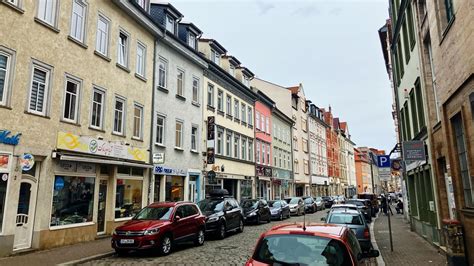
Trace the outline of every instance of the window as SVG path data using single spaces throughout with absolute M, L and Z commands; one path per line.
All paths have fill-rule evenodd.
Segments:
M 55 176 L 54 195 L 53 199 L 50 226 L 57 226 L 88 222 L 92 222 L 94 201 L 94 196 L 95 178 L 91 177 Z M 62 184 L 62 186 L 56 185 L 57 184 Z
M 155 143 L 160 145 L 164 145 L 165 135 L 165 117 L 160 115 L 157 115 L 156 126 L 156 130 L 157 130 Z
M 211 50 L 211 62 L 212 60 L 215 64 L 220 65 L 220 54 L 214 50 L 212 48 Z
M 222 112 L 224 111 L 223 108 L 223 92 L 222 90 L 218 90 L 217 108 L 218 110 Z
M 136 62 L 136 73 L 142 77 L 145 77 L 146 56 L 146 49 L 145 45 L 139 42 L 137 44 L 137 52 L 136 57 L 137 55 Z
M 295 174 L 298 174 L 299 172 L 299 164 L 297 160 L 295 160 L 294 163 L 294 169 L 293 169 Z
M 232 115 L 232 106 L 231 108 L 232 102 L 232 97 L 230 95 L 226 95 L 226 109 L 227 115 L 233 116 Z
M 167 15 L 166 18 L 166 30 L 174 34 L 175 32 L 175 21 L 171 16 Z
M 231 144 L 232 140 L 232 134 L 231 132 L 227 132 L 226 137 L 226 156 L 229 156 L 229 158 L 232 154 L 232 148 Z
M 182 96 L 184 96 L 184 84 L 185 74 L 183 70 L 178 69 L 177 72 L 177 95 Z
M 268 165 L 272 164 L 270 162 L 270 145 L 268 144 L 266 144 L 266 161 L 267 165 Z
M 99 14 L 97 27 L 96 38 L 96 51 L 103 55 L 108 56 L 109 26 L 109 20 L 103 16 Z
M 119 36 L 117 48 L 118 48 L 118 59 L 117 57 L 118 64 L 119 64 L 125 67 L 128 67 L 128 59 L 129 43 L 129 39 L 127 34 L 122 31 L 120 31 Z
M 162 58 L 159 59 L 158 68 L 158 86 L 162 88 L 166 88 L 167 82 L 167 69 L 168 63 L 166 59 Z
M 207 104 L 212 107 L 214 107 L 214 86 L 212 84 L 208 83 L 208 91 L 207 96 L 208 94 L 207 100 Z
M 256 120 L 256 129 L 259 130 L 260 130 L 260 114 L 257 110 L 256 112 L 255 118 Z
M 248 117 L 248 123 L 251 127 L 253 124 L 253 111 L 251 107 L 249 106 L 247 111 Z
M 243 76 L 243 84 L 248 87 L 250 87 L 250 78 L 248 76 L 244 75 Z
M 308 152 L 308 142 L 307 140 L 303 138 L 302 141 L 302 147 L 304 152 Z
M 253 141 L 249 139 L 248 142 L 248 153 L 249 161 L 251 161 L 252 163 L 253 159 Z
M 38 18 L 43 21 L 53 26 L 56 26 L 56 20 L 57 8 L 58 4 L 57 0 L 39 0 L 38 3 Z
M 234 135 L 234 158 L 238 159 L 240 158 L 239 154 L 240 148 L 240 136 L 238 135 Z
M 247 142 L 246 138 L 242 137 L 241 142 L 241 158 L 242 160 L 246 160 L 247 159 L 246 157 L 247 149 L 246 144 L 247 146 Z
M 80 90 L 81 82 L 72 78 L 66 77 L 66 83 L 64 99 L 64 107 L 63 114 L 62 118 L 67 121 L 75 123 L 79 122 L 78 121 L 79 96 Z
M 12 76 L 12 71 L 13 67 L 12 66 L 13 52 L 9 52 L 2 50 L 2 48 L 0 45 L 0 105 L 5 105 L 7 104 L 7 100 L 8 92 L 11 88 L 10 76 Z
M 235 76 L 235 66 L 231 64 L 230 63 L 229 70 L 229 74 L 233 76 L 234 78 Z
M 270 134 L 270 121 L 269 117 L 266 117 L 266 133 Z
M 124 134 L 124 130 L 125 110 L 125 105 L 126 107 L 125 100 L 122 98 L 116 97 L 115 101 L 114 114 L 114 127 L 113 131 L 114 133 L 123 135 Z
M 190 33 L 189 32 L 188 39 L 188 45 L 194 49 L 198 48 L 196 46 L 196 36 L 194 34 Z
M 191 133 L 191 150 L 193 151 L 197 151 L 197 144 L 198 134 L 198 130 L 197 126 L 192 126 Z
M 260 163 L 260 143 L 258 140 L 256 143 L 256 163 Z
M 301 121 L 301 126 L 303 131 L 306 132 L 307 130 L 307 120 L 302 118 Z
M 105 92 L 101 90 L 94 88 L 93 93 L 92 101 L 91 122 L 91 127 L 95 128 L 102 129 L 103 125 L 103 114 L 105 99 Z
M 222 129 L 218 129 L 217 132 L 217 149 L 216 153 L 220 155 L 224 154 L 223 153 L 223 137 L 224 133 Z
M 183 201 L 184 199 L 184 180 L 185 179 L 180 176 L 166 176 L 166 194 L 165 201 Z
M 403 21 L 402 29 L 403 35 L 400 36 L 400 38 L 403 37 L 403 43 L 406 63 L 407 65 L 410 59 L 410 49 L 411 51 L 409 44 L 409 37 L 407 31 L 407 22 L 405 18 Z
M 293 147 L 295 151 L 298 151 L 298 141 L 297 137 L 294 137 L 293 140 Z
M 412 7 L 411 3 L 408 3 L 407 11 L 407 15 L 408 21 L 407 19 L 408 25 L 408 31 L 410 42 L 411 49 L 413 49 L 415 42 L 416 42 L 414 34 L 414 25 L 413 18 Z
M 263 143 L 261 143 L 261 164 L 265 164 L 266 163 L 265 158 L 266 160 L 266 153 L 265 144 Z
M 86 5 L 82 0 L 73 0 L 72 7 L 71 24 L 70 35 L 75 39 L 81 42 L 84 42 L 85 27 L 86 11 L 87 6 Z
M 239 119 L 240 112 L 239 109 L 239 105 L 240 105 L 238 100 L 236 99 L 234 99 L 234 117 L 237 119 Z
M 19 0 L 6 0 L 6 2 L 18 7 L 20 7 L 19 4 Z M 1 222 L 0 224 L 0 230 L 1 228 Z
M 175 148 L 183 149 L 183 123 L 180 121 L 176 121 L 175 128 Z
M 33 113 L 41 115 L 46 115 L 47 102 L 48 100 L 49 83 L 51 72 L 51 70 L 35 64 L 34 63 L 33 68 L 32 78 L 29 97 L 29 103 L 28 110 Z
M 453 19 L 454 15 L 453 4 L 452 0 L 444 0 L 445 2 L 446 18 L 448 23 Z
M 462 185 L 464 192 L 464 198 L 466 207 L 474 207 L 474 187 L 472 178 L 470 177 L 469 168 L 469 163 L 468 152 L 466 148 L 466 142 L 465 135 L 462 118 L 461 114 L 457 114 L 456 116 L 452 118 L 451 122 L 454 133 L 455 141 L 455 151 L 457 155 L 458 162 L 458 170 L 460 173 L 462 181 Z
M 137 4 L 141 7 L 146 11 L 148 10 L 148 4 L 147 0 L 136 0 Z
M 242 122 L 246 123 L 247 116 L 246 113 L 246 105 L 243 103 L 241 103 L 241 118 Z
M 417 109 L 418 113 L 417 111 L 419 126 L 420 131 L 424 126 L 425 128 L 425 120 L 423 106 L 423 100 L 421 88 L 420 80 L 418 79 L 415 84 L 415 93 Z
M 264 118 L 263 114 L 261 114 L 261 117 L 260 122 L 261 120 L 260 130 L 263 132 L 265 132 L 266 127 L 265 120 L 265 116 Z
M 192 101 L 195 103 L 199 103 L 199 79 L 195 77 L 193 79 L 192 93 L 193 93 L 192 97 Z
M 139 105 L 135 104 L 134 107 L 134 111 L 133 130 L 133 137 L 135 138 L 142 139 L 143 137 L 142 133 L 143 123 L 143 107 Z
M 121 218 L 132 217 L 139 212 L 142 208 L 143 180 L 137 179 L 117 179 L 116 187 L 115 214 L 115 218 Z

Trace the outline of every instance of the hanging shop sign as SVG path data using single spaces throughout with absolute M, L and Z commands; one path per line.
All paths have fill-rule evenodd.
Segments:
M 19 144 L 21 133 L 17 133 L 16 135 L 12 135 L 10 130 L 0 130 L 0 143 L 11 145 L 15 146 Z
M 20 158 L 20 165 L 22 169 L 22 171 L 28 171 L 32 169 L 35 163 L 34 157 L 32 154 L 24 153 Z
M 404 141 L 402 150 L 403 152 L 403 159 L 406 161 L 425 161 L 426 159 L 425 145 L 423 141 Z
M 148 163 L 149 158 L 149 154 L 147 150 L 143 148 L 139 148 L 128 145 L 98 139 L 87 136 L 81 136 L 70 133 L 62 132 L 58 132 L 57 147 L 59 149 L 103 156 L 131 160 L 140 161 Z
M 186 176 L 187 174 L 187 170 L 183 169 L 178 169 L 169 167 L 161 166 L 155 166 L 154 169 L 154 174 L 167 175 Z
M 215 162 L 215 117 L 213 116 L 209 116 L 207 120 L 207 164 L 214 164 Z
M 272 176 L 272 168 L 261 166 L 257 165 L 256 168 L 257 176 L 273 177 Z

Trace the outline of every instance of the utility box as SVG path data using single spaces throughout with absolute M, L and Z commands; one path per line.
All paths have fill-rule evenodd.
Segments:
M 447 255 L 447 259 L 448 265 L 452 266 L 456 266 L 467 265 L 465 254 L 463 228 L 460 221 L 452 219 L 443 219 L 443 231 L 444 237 L 446 241 Z

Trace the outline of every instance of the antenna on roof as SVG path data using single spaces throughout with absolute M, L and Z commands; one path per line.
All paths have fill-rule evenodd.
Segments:
M 306 231 L 305 214 L 305 211 L 303 214 L 303 231 Z

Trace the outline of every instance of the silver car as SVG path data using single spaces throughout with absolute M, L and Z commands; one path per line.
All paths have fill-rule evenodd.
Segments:
M 303 199 L 300 197 L 292 197 L 288 198 L 285 198 L 285 201 L 289 204 L 290 210 L 290 214 L 293 215 L 297 215 L 299 216 L 306 213 L 304 209 L 305 207 Z

